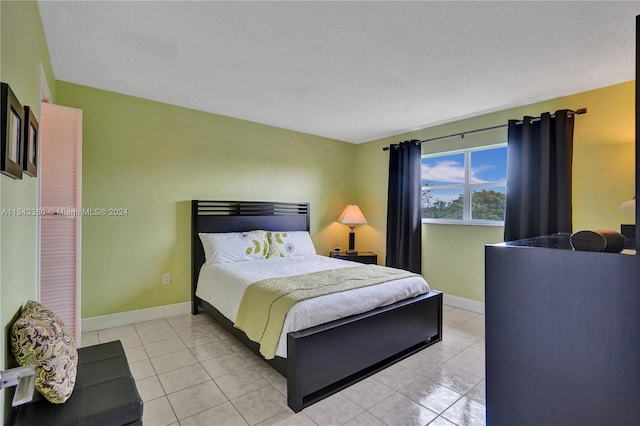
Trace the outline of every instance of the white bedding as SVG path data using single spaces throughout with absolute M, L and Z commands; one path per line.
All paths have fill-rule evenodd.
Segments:
M 297 275 L 331 269 L 359 266 L 362 264 L 316 255 L 311 255 L 207 265 L 203 265 L 198 280 L 196 295 L 209 303 L 234 323 L 245 288 L 255 282 L 270 278 Z M 294 305 L 287 314 L 276 352 L 277 356 L 286 357 L 286 336 L 288 332 L 297 331 L 394 303 L 401 300 L 429 292 L 428 284 L 422 277 L 417 276 L 394 281 L 305 300 Z

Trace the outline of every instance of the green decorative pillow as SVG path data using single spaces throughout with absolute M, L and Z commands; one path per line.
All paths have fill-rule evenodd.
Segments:
M 242 261 L 263 259 L 267 257 L 269 246 L 266 232 L 261 230 L 256 230 L 247 232 L 221 233 L 198 233 L 203 245 L 207 264 L 225 263 Z
M 308 231 L 271 232 L 267 231 L 267 235 L 269 242 L 269 251 L 267 258 L 286 257 L 308 255 L 315 255 L 316 251 Z
M 288 236 L 288 232 L 267 232 L 267 236 L 269 241 L 269 251 L 267 257 L 269 259 L 281 257 L 286 257 L 287 251 L 292 252 L 294 248 L 291 244 L 286 245 L 285 241 Z
M 65 402 L 71 395 L 75 385 L 78 359 L 77 351 L 72 338 L 65 328 L 61 320 L 52 312 L 37 302 L 29 301 L 24 306 L 20 316 L 12 326 L 10 334 L 12 352 L 20 366 L 33 366 L 36 370 L 35 388 L 49 401 L 57 404 Z

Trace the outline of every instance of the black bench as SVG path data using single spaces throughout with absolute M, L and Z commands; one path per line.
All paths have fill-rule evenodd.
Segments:
M 106 343 L 78 349 L 78 365 L 76 383 L 71 397 L 64 404 L 52 404 L 36 392 L 34 400 L 30 403 L 16 407 L 13 413 L 13 426 L 29 426 L 41 424 L 52 425 L 102 425 L 109 426 L 142 425 L 143 404 L 130 370 L 120 340 Z

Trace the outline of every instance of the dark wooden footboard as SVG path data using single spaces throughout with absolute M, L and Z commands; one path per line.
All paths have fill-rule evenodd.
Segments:
M 292 410 L 298 412 L 307 406 L 375 373 L 400 360 L 442 339 L 442 293 L 433 291 L 423 295 L 368 312 L 311 328 L 288 334 L 287 370 L 288 404 Z

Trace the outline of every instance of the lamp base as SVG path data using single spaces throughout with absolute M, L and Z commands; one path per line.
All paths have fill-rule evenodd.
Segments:
M 347 254 L 357 254 L 357 252 L 355 250 L 355 233 L 352 228 L 349 234 L 349 242 L 348 247 Z

